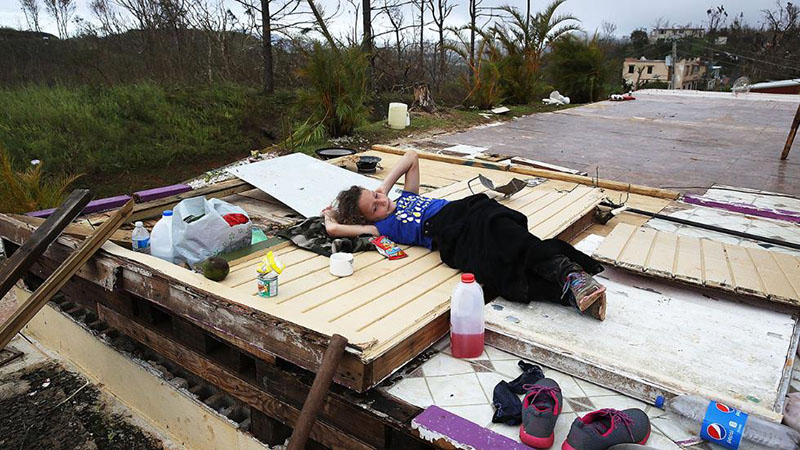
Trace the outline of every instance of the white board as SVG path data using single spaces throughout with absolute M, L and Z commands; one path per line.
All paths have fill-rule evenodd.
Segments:
M 498 299 L 486 305 L 487 343 L 579 377 L 652 403 L 656 394 L 693 393 L 716 399 L 773 420 L 779 420 L 797 344 L 797 318 L 789 309 L 759 306 L 741 302 L 729 295 L 699 291 L 695 288 L 656 280 L 609 268 L 597 277 L 607 288 L 607 319 L 602 322 L 578 315 L 574 309 L 548 303 L 517 304 Z
M 228 169 L 228 172 L 272 196 L 304 216 L 309 217 L 319 215 L 320 211 L 331 204 L 339 192 L 355 185 L 374 190 L 381 185 L 381 180 L 371 178 L 319 160 L 302 153 L 295 153 L 284 156 Z M 390 198 L 397 199 L 403 190 L 396 186 L 389 194 Z

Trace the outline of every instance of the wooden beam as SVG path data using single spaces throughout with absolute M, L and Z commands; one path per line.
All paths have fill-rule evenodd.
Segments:
M 54 295 L 64 286 L 107 240 L 130 215 L 133 208 L 134 202 L 130 200 L 104 223 L 73 252 L 56 270 L 11 316 L 0 328 L 0 348 L 5 347 L 17 332 L 22 329 L 45 304 Z
M 133 212 L 127 222 L 133 222 L 152 218 L 159 217 L 163 211 L 171 208 L 178 204 L 181 200 L 202 196 L 208 198 L 220 198 L 254 189 L 255 187 L 238 178 L 217 183 L 201 188 L 143 203 L 137 204 L 134 208 Z
M 94 232 L 95 228 L 86 221 L 82 222 L 71 223 L 62 231 L 62 235 L 67 235 L 83 239 L 87 238 Z M 129 249 L 131 248 L 131 231 L 121 230 L 117 230 L 108 240 Z M 45 219 L 23 215 L 9 214 L 7 215 L 19 221 L 39 228 L 45 221 Z
M 783 150 L 781 156 L 781 160 L 786 160 L 793 143 L 795 137 L 800 126 L 800 103 L 795 115 Z
M 175 343 L 160 334 L 116 313 L 102 305 L 98 305 L 99 317 L 111 327 L 149 347 L 164 357 L 173 361 L 254 408 L 272 417 L 276 418 L 288 426 L 295 426 L 300 415 L 300 410 L 269 395 L 235 373 L 220 366 L 211 360 L 181 345 Z M 313 425 L 310 436 L 314 440 L 331 448 L 364 449 L 374 448 L 328 424 L 323 422 L 318 422 Z
M 48 247 L 61 233 L 81 212 L 91 199 L 89 190 L 79 189 L 73 191 L 66 200 L 47 220 L 43 220 L 36 230 L 13 255 L 0 266 L 0 299 L 4 296 L 18 280 L 45 251 Z
M 423 152 L 419 152 L 419 158 L 464 165 L 506 171 L 520 174 L 576 183 L 608 189 L 645 195 L 649 196 L 674 200 L 678 198 L 680 193 L 676 191 L 633 184 L 610 180 L 600 179 L 560 172 L 517 165 L 497 164 L 476 161 L 460 157 Z M 382 145 L 373 145 L 372 150 L 394 154 L 403 154 L 408 150 Z
M 324 397 L 329 389 L 338 364 L 343 354 L 348 341 L 345 337 L 334 333 L 326 350 L 320 369 L 315 378 L 311 389 L 304 404 L 289 442 L 288 450 L 300 450 L 304 449 L 311 430 L 315 423 L 318 412 L 323 403 Z

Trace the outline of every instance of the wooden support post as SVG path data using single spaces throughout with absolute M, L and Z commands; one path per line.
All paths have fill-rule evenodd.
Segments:
M 781 160 L 786 160 L 787 158 L 797 132 L 800 125 L 800 104 L 799 104 L 790 129 L 783 151 L 782 150 Z
M 15 311 L 6 322 L 0 325 L 0 349 L 6 346 L 17 332 L 21 330 L 36 314 L 69 280 L 99 249 L 106 241 L 130 215 L 133 209 L 134 201 L 130 200 L 104 223 L 71 254 L 25 302 L 22 306 Z
M 81 212 L 91 199 L 91 193 L 83 188 L 72 192 L 65 202 L 45 221 L 41 224 L 31 236 L 0 268 L 0 299 L 5 295 L 22 275 L 26 273 L 47 248 L 61 233 Z
M 322 363 L 307 397 L 289 442 L 287 450 L 303 450 L 315 421 L 317 413 L 330 386 L 337 367 L 347 344 L 347 338 L 334 333 L 324 355 Z

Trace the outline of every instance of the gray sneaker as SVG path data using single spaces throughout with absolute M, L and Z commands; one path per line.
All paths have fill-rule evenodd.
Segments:
M 558 417 L 562 409 L 562 394 L 556 380 L 545 378 L 533 384 L 527 384 L 522 387 L 528 391 L 523 399 L 522 412 L 522 423 L 520 427 L 520 438 L 523 443 L 531 447 L 542 449 L 550 448 L 554 441 L 554 428 Z
M 651 430 L 649 418 L 642 410 L 634 408 L 621 411 L 609 408 L 592 412 L 575 419 L 568 434 L 567 438 L 562 445 L 562 450 L 605 450 L 617 444 L 628 443 L 645 444 L 649 438 Z
M 583 313 L 587 312 L 594 317 L 600 320 L 604 320 L 605 316 L 605 304 L 603 306 L 601 315 L 599 307 L 589 308 L 599 300 L 605 298 L 606 288 L 602 285 L 593 277 L 585 271 L 571 272 L 567 277 L 564 286 L 564 291 L 570 291 L 574 298 L 578 309 Z

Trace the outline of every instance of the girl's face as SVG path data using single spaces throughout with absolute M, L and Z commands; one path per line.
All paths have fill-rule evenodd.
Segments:
M 395 210 L 395 204 L 387 195 L 366 189 L 362 189 L 358 204 L 360 211 L 368 221 L 373 223 L 381 220 L 389 216 Z

